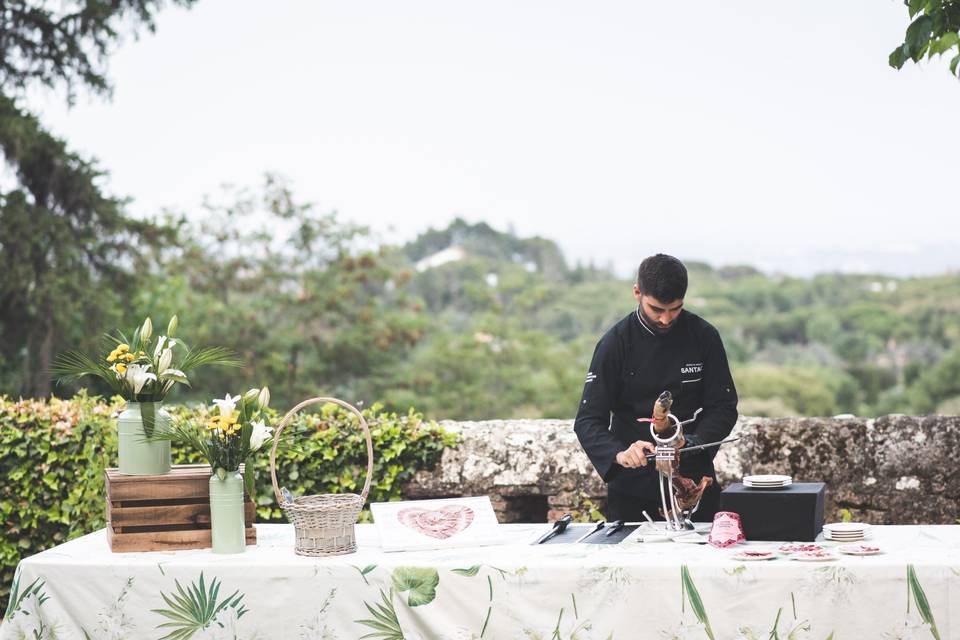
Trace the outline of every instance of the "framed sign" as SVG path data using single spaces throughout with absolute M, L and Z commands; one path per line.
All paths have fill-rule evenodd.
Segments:
M 497 519 L 488 496 L 372 503 L 370 507 L 381 542 L 384 551 L 398 551 L 448 548 L 500 544 L 502 540 Z

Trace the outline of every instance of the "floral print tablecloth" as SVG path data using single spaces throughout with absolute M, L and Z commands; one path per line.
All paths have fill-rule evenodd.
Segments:
M 509 545 L 439 551 L 383 553 L 372 525 L 358 525 L 358 553 L 319 560 L 293 554 L 293 531 L 289 525 L 258 525 L 259 544 L 238 555 L 216 556 L 208 550 L 120 554 L 109 553 L 104 530 L 90 534 L 21 561 L 0 630 L 0 638 L 125 640 L 130 639 L 384 639 L 487 639 L 600 640 L 645 638 L 853 640 L 891 638 L 960 638 L 960 526 L 915 526 L 875 527 L 875 542 L 886 553 L 868 557 L 846 556 L 827 563 L 808 563 L 782 558 L 760 562 L 737 562 L 731 556 L 744 545 L 723 550 L 697 544 L 625 542 L 619 545 L 528 545 L 544 525 L 503 525 Z

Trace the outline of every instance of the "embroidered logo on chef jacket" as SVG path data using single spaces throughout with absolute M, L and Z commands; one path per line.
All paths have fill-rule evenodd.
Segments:
M 590 371 L 587 375 L 585 380 L 585 384 L 594 381 L 597 377 L 597 376 L 594 372 Z
M 703 368 L 703 362 L 699 363 L 689 363 L 682 366 L 680 372 L 682 378 L 687 378 L 681 380 L 681 383 L 688 383 L 700 381 Z

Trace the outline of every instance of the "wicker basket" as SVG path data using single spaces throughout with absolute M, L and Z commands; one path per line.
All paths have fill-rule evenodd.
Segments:
M 278 503 L 289 521 L 294 525 L 296 538 L 295 551 L 298 555 L 315 556 L 329 556 L 356 552 L 355 525 L 368 496 L 373 468 L 373 448 L 369 428 L 362 414 L 354 407 L 338 399 L 318 397 L 303 401 L 288 412 L 277 427 L 270 455 L 271 477 Z M 346 408 L 357 416 L 366 438 L 368 459 L 365 483 L 361 494 L 326 494 L 298 497 L 291 502 L 285 499 L 278 485 L 276 471 L 276 453 L 281 434 L 300 410 L 311 405 L 330 402 Z

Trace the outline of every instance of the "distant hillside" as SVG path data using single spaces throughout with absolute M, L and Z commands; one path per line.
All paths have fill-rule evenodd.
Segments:
M 457 217 L 450 225 L 443 229 L 430 229 L 402 247 L 403 253 L 415 264 L 451 248 L 458 247 L 468 256 L 487 258 L 495 262 L 518 264 L 528 269 L 548 272 L 565 277 L 568 271 L 564 256 L 556 243 L 543 237 L 521 238 L 511 233 L 497 231 L 485 223 L 471 224 Z
M 823 274 L 808 278 L 770 276 L 749 265 L 714 266 L 692 261 L 687 263 L 691 282 L 685 305 L 719 328 L 735 373 L 744 413 L 775 416 L 850 413 L 866 415 L 888 412 L 960 412 L 960 278 L 954 275 L 908 278 L 875 275 Z M 472 392 L 461 390 L 440 403 L 446 415 L 473 415 L 471 396 L 478 398 L 476 411 L 496 397 L 524 415 L 569 416 L 569 399 L 578 394 L 579 378 L 601 333 L 634 307 L 630 281 L 599 268 L 567 268 L 562 252 L 550 239 L 518 237 L 481 223 L 473 225 L 457 219 L 448 228 L 428 231 L 401 249 L 412 262 L 421 264 L 408 286 L 410 293 L 424 299 L 434 326 L 412 355 L 419 370 L 430 369 L 441 378 L 409 397 L 427 398 L 465 375 L 488 380 Z M 434 359 L 444 359 L 461 344 L 460 360 L 471 363 L 469 370 L 441 375 Z M 516 380 L 539 379 L 541 384 L 506 402 Z M 554 367 L 551 375 L 544 377 L 544 367 Z M 474 335 L 479 343 L 467 349 Z M 492 396 L 491 387 L 504 390 Z

